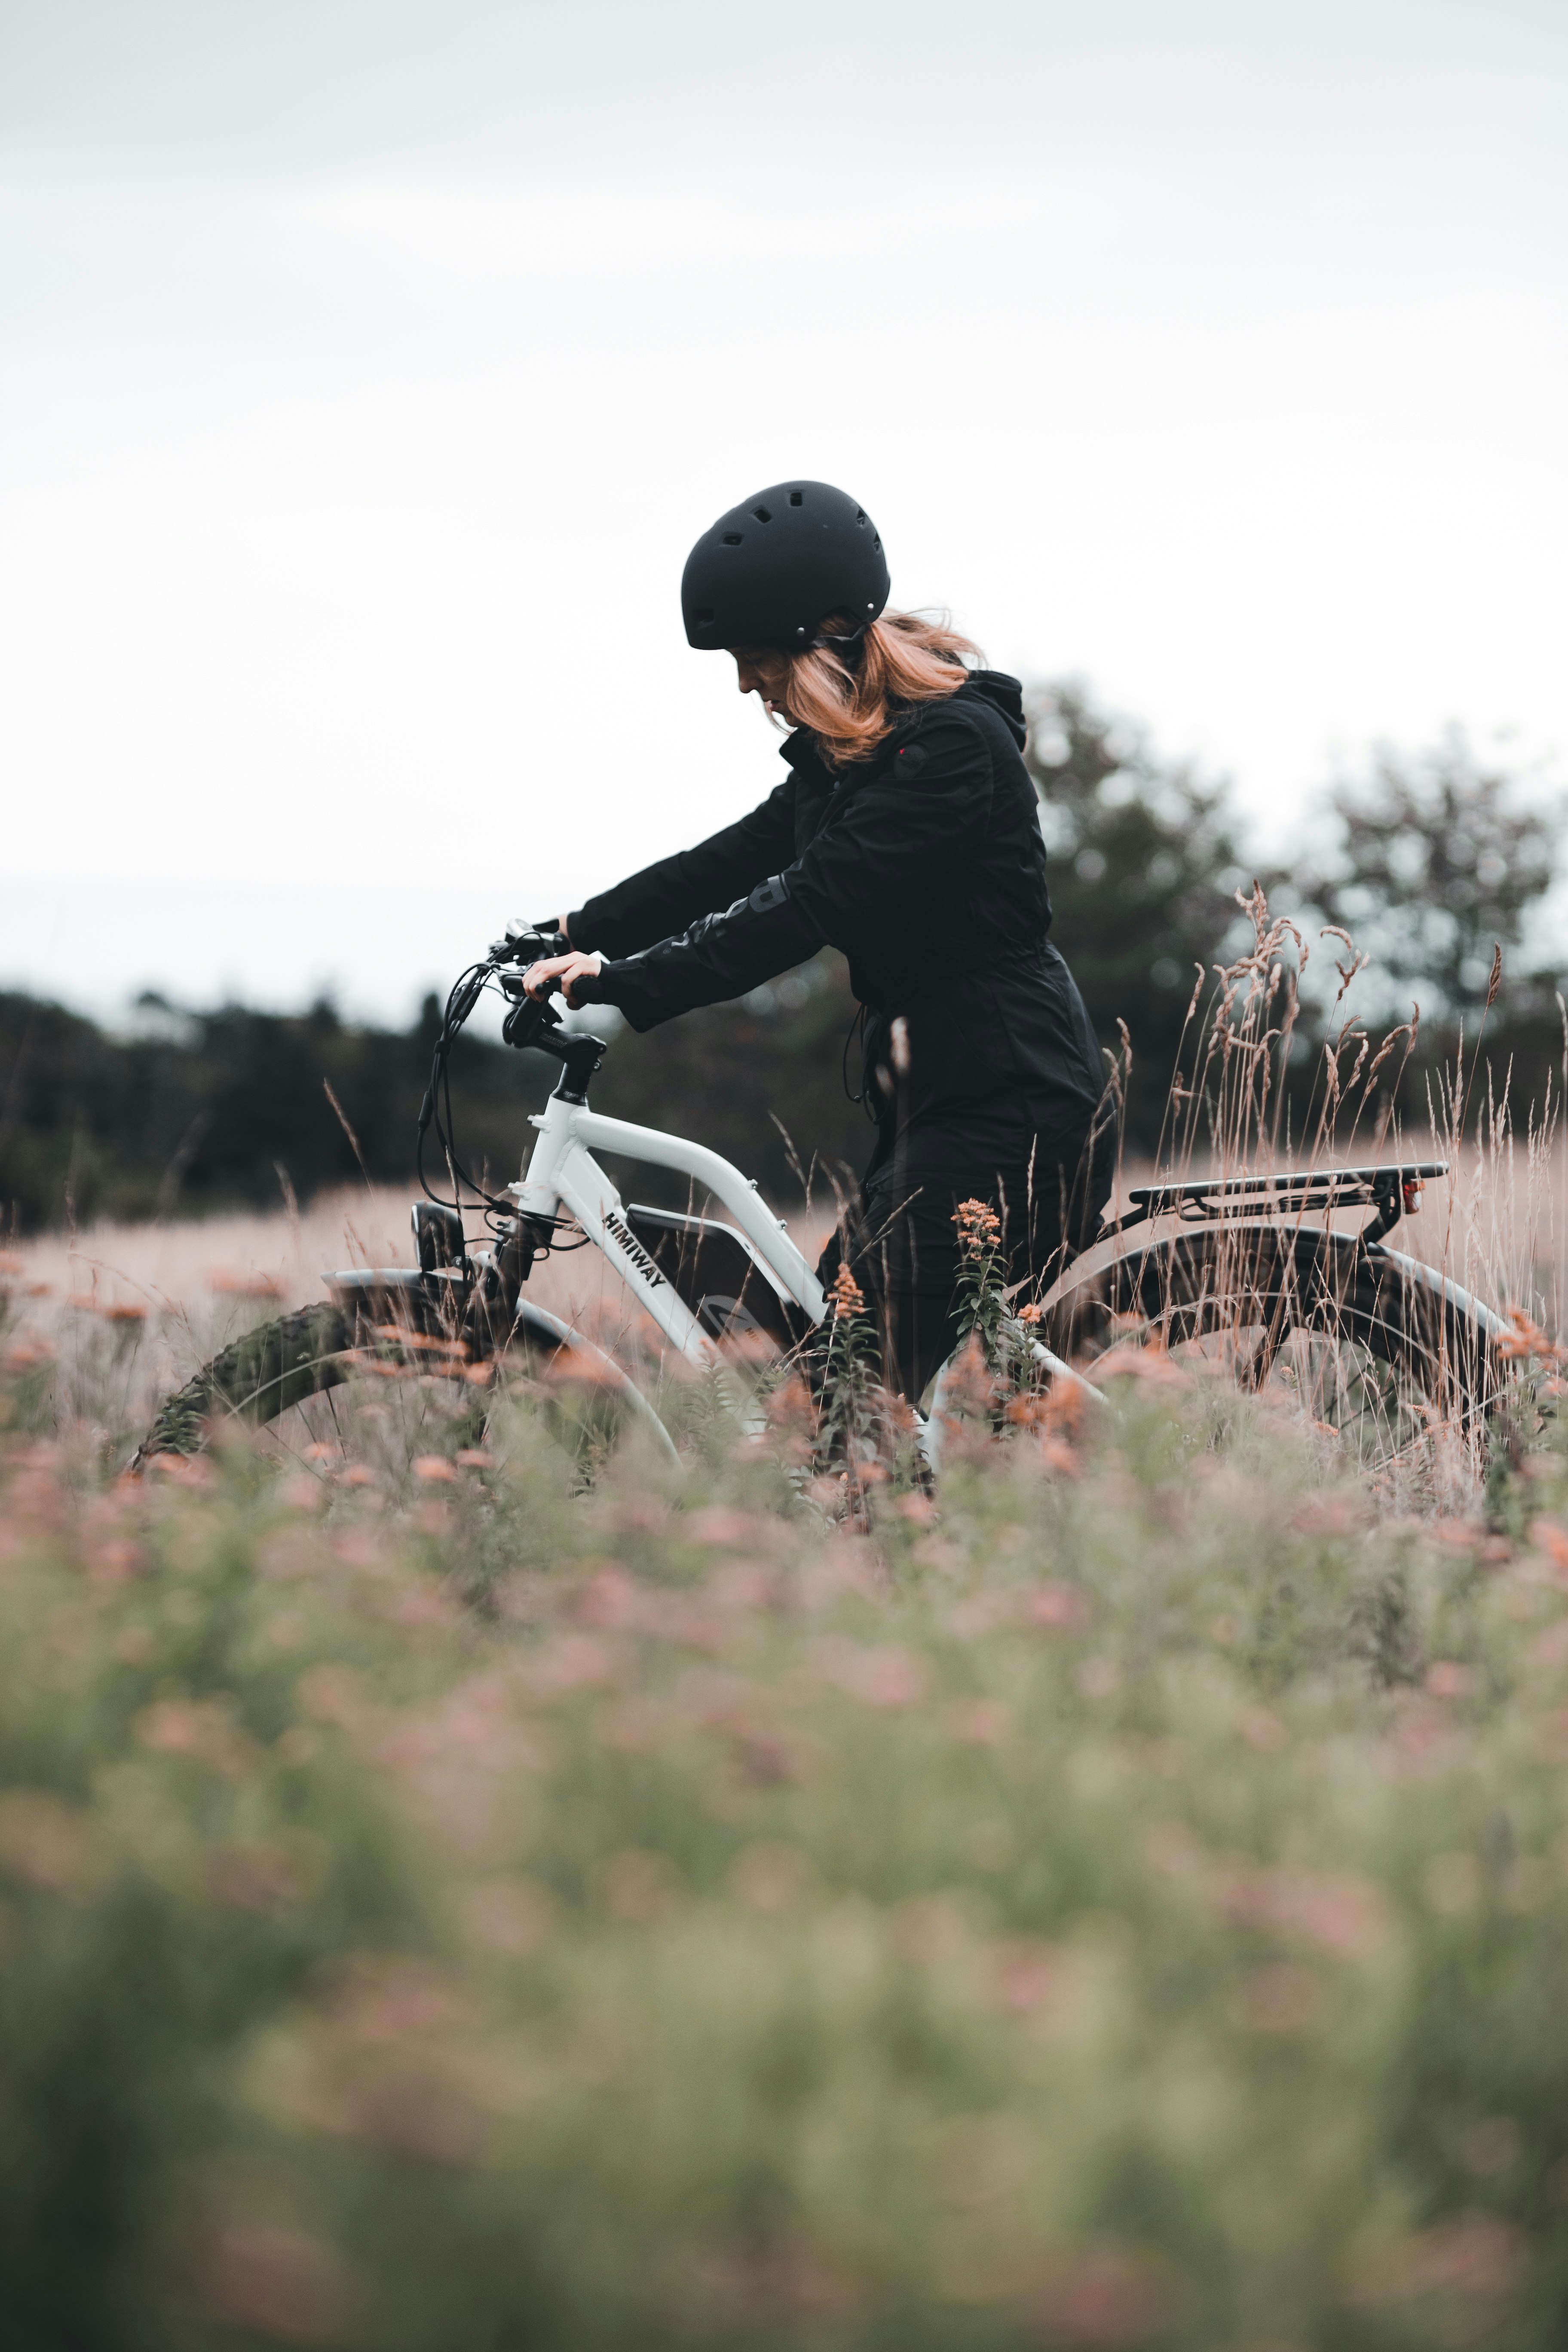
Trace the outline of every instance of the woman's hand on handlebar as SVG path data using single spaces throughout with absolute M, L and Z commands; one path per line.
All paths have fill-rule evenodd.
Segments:
M 579 1001 L 574 993 L 575 983 L 584 977 L 597 977 L 604 961 L 600 954 L 574 951 L 568 955 L 542 960 L 530 966 L 523 976 L 523 986 L 528 995 L 537 998 L 549 994 L 553 985 L 558 985 L 568 1005 L 575 1008 Z

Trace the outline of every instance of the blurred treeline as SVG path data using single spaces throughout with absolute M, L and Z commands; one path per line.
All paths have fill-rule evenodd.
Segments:
M 405 1033 L 348 1024 L 328 1003 L 294 1016 L 233 1007 L 189 1015 L 144 997 L 132 1034 L 113 1035 L 76 1013 L 14 993 L 0 995 L 0 1230 L 20 1233 L 92 1219 L 189 1215 L 236 1203 L 271 1207 L 363 1176 L 401 1183 L 414 1175 L 416 1125 L 440 1019 L 433 995 Z M 822 1156 L 812 1181 L 831 1202 L 831 1178 L 864 1159 L 871 1129 L 840 1086 L 840 1055 L 854 1010 L 841 959 L 825 958 L 750 1003 L 702 1010 L 641 1040 L 622 1030 L 594 1092 L 596 1108 L 686 1133 L 734 1159 L 784 1205 L 802 1197 L 786 1136 Z M 454 1130 L 465 1168 L 493 1190 L 515 1176 L 559 1065 L 465 1034 L 450 1063 Z M 680 1198 L 682 1181 L 620 1169 L 636 1197 Z M 433 1140 L 425 1169 L 438 1191 L 448 1182 Z
M 1172 1074 L 1195 1058 L 1188 1016 L 1196 974 L 1240 953 L 1251 935 L 1236 895 L 1261 881 L 1272 908 L 1295 914 L 1309 944 L 1301 1015 L 1282 1091 L 1285 1131 L 1304 1132 L 1324 1032 L 1358 1018 L 1374 1037 L 1420 1007 L 1415 1041 L 1384 1106 L 1415 1140 L 1427 1134 L 1429 1100 L 1464 1034 L 1470 1050 L 1480 1030 L 1490 1078 L 1470 1088 L 1472 1116 L 1509 1087 L 1516 1127 L 1555 1089 L 1564 1054 L 1557 976 L 1527 952 L 1531 919 L 1555 875 L 1558 814 L 1476 758 L 1458 734 L 1411 760 L 1381 752 L 1367 774 L 1341 778 L 1320 803 L 1329 824 L 1288 870 L 1258 866 L 1224 789 L 1156 756 L 1138 731 L 1110 719 L 1077 686 L 1036 690 L 1029 755 L 1050 850 L 1055 938 L 1076 974 L 1103 1045 L 1132 1046 L 1124 1114 L 1129 1153 L 1145 1159 L 1161 1150 Z M 188 1014 L 147 998 L 131 1034 L 113 1034 L 58 1006 L 0 994 L 0 1217 L 16 1232 L 96 1217 L 191 1214 L 230 1203 L 270 1204 L 358 1177 L 406 1181 L 439 1013 L 433 997 L 405 1033 L 349 1025 L 325 1003 L 299 1016 L 234 1008 Z M 781 1205 L 799 1202 L 803 1180 L 825 1201 L 867 1157 L 872 1131 L 849 1093 L 860 1081 L 844 961 L 827 953 L 743 1001 L 695 1013 L 645 1037 L 619 1036 L 595 1091 L 603 1110 L 689 1134 L 740 1163 Z M 453 1112 L 467 1166 L 496 1185 L 515 1175 L 555 1066 L 465 1036 L 452 1061 Z M 1341 1003 L 1332 1001 L 1351 953 L 1333 925 L 1369 959 Z M 639 1169 L 634 1189 L 660 1197 L 660 1179 Z M 1497 950 L 1502 976 L 1487 1008 Z

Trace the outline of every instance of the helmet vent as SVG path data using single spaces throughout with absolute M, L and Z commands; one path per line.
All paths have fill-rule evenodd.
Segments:
M 858 526 L 867 528 L 868 518 L 863 509 L 858 509 L 856 519 Z
M 765 524 L 771 521 L 772 518 L 771 510 L 764 507 L 759 506 L 752 510 L 756 520 Z
M 742 533 L 729 530 L 722 535 L 722 544 L 728 546 L 740 546 L 742 542 Z
M 804 503 L 804 494 L 797 489 L 790 493 L 789 503 L 792 508 L 801 508 Z

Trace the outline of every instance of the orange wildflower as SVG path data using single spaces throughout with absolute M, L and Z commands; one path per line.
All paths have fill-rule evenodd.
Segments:
M 864 1312 L 865 1304 L 864 1296 L 847 1263 L 840 1263 L 829 1295 L 837 1317 Z

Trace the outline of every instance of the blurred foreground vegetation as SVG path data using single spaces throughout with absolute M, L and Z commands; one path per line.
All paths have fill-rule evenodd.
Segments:
M 727 1454 L 689 1390 L 685 1467 L 624 1447 L 587 1491 L 543 1396 L 498 1403 L 484 1444 L 429 1378 L 383 1379 L 350 1407 L 353 1466 L 231 1446 L 136 1486 L 111 1480 L 116 1449 L 55 1422 L 51 1364 L 19 1338 L 0 1402 L 0 2247 L 8 2346 L 146 2352 L 297 2342 L 419 2352 L 538 2347 L 1107 2345 L 1344 2352 L 1463 2342 L 1548 2352 L 1568 2334 L 1568 1470 L 1560 1437 L 1495 1484 L 1487 1520 L 1389 1517 L 1258 1407 L 1151 1354 L 1091 1429 L 1065 1413 L 1000 1441 L 972 1432 L 940 1494 L 875 1499 L 868 1534 L 833 1526 L 790 1483 L 791 1435 Z

